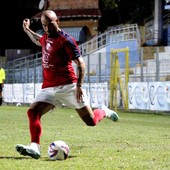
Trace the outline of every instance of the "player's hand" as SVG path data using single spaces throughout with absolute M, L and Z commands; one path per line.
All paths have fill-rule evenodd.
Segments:
M 76 95 L 78 103 L 83 102 L 83 93 L 82 88 L 77 86 L 76 93 Z
M 30 26 L 30 19 L 27 18 L 23 20 L 23 27 L 24 31 L 28 31 L 27 30 Z

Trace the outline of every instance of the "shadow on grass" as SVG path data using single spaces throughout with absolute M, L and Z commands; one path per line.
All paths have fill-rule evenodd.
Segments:
M 69 156 L 66 160 L 75 158 L 76 157 L 78 156 L 71 155 L 73 156 Z M 41 159 L 44 159 L 46 161 L 53 161 L 49 159 L 50 158 L 45 157 Z M 63 160 L 55 160 L 58 161 L 65 161 Z
M 29 159 L 29 157 L 19 157 L 7 156 L 0 156 L 0 159 Z
M 38 160 L 38 159 L 35 159 L 27 156 L 23 157 L 25 156 L 21 157 L 7 156 L 0 156 L 0 159 L 14 159 L 18 160 L 27 159 L 31 159 Z M 51 160 L 48 159 L 50 158 L 46 157 L 43 157 L 39 158 L 39 160 L 51 161 Z M 70 156 L 66 159 L 71 159 L 76 157 L 78 156 L 71 155 L 73 156 Z M 59 160 L 57 161 L 61 161 L 63 160 Z

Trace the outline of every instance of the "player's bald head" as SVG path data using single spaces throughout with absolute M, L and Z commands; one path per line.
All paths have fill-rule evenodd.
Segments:
M 59 19 L 58 18 L 55 12 L 51 10 L 46 10 L 42 13 L 41 17 L 41 21 L 43 19 L 55 20 Z

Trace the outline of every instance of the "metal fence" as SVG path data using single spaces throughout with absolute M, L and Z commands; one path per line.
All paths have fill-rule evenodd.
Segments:
M 112 44 L 116 44 L 120 42 L 129 42 L 133 40 L 137 42 L 138 46 L 140 46 L 140 40 L 141 42 L 138 26 L 137 24 L 128 24 L 126 25 L 119 25 L 111 28 L 107 31 L 93 38 L 87 42 L 80 45 L 79 46 L 80 49 L 83 57 L 84 57 L 86 63 L 87 69 L 85 80 L 85 82 L 97 82 L 108 81 L 109 79 L 110 74 L 109 61 L 109 53 L 103 52 L 96 52 Z M 37 83 L 42 82 L 42 78 L 41 57 L 41 53 L 38 53 L 33 55 L 27 56 L 7 62 L 6 69 L 6 74 L 7 76 L 6 83 L 28 83 L 32 82 Z M 133 51 L 130 51 L 132 54 L 133 57 Z
M 41 53 L 35 53 L 37 54 L 27 56 L 17 59 L 7 62 L 6 67 L 6 83 L 30 83 L 32 82 L 37 83 L 42 82 L 42 75 L 41 58 Z
M 129 59 L 130 63 L 129 74 L 130 72 L 129 79 L 130 82 L 155 81 L 170 81 L 170 47 L 143 47 L 136 51 L 129 51 Z M 8 62 L 5 69 L 6 71 L 6 83 L 41 83 L 42 81 L 41 53 L 36 53 L 36 54 L 28 56 Z M 89 54 L 83 57 L 86 64 L 86 74 L 84 82 L 88 83 L 95 82 L 104 82 L 110 80 L 110 54 L 105 52 L 101 52 L 103 53 L 99 53 Z M 121 70 L 122 78 L 124 75 L 125 70 L 122 65 Z M 134 53 L 139 55 L 138 60 L 134 59 Z M 76 66 L 73 64 L 74 68 Z M 119 63 L 122 64 L 124 63 Z
M 84 43 L 79 45 L 79 47 L 83 56 L 90 54 L 99 50 L 111 44 L 114 44 L 120 42 L 126 41 L 137 40 L 138 45 L 142 44 L 141 43 L 141 39 L 139 29 L 137 24 L 129 24 L 125 25 L 120 25 L 112 27 L 107 31 L 101 34 L 94 37 L 90 40 Z

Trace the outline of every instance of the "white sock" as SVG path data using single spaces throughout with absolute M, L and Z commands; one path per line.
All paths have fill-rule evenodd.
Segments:
M 34 142 L 32 142 L 30 146 L 39 152 L 40 152 L 40 145 Z

